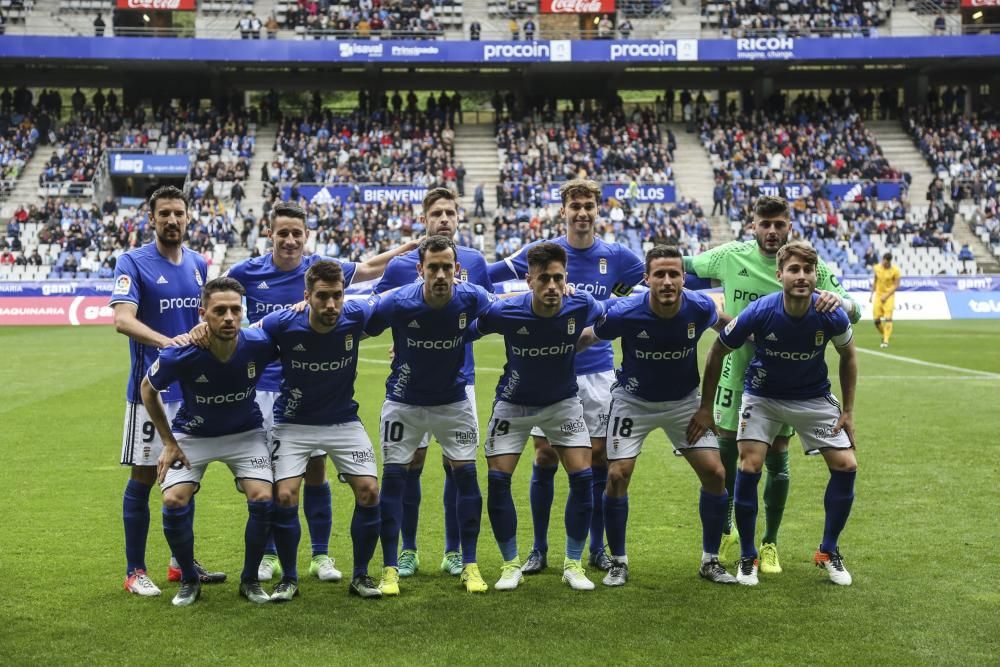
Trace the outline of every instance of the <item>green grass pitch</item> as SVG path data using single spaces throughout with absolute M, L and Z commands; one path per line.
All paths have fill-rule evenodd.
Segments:
M 1000 398 L 1000 328 L 993 322 L 898 323 L 889 355 L 880 353 L 871 323 L 858 327 L 860 374 L 857 411 L 860 471 L 854 513 L 840 543 L 856 583 L 849 589 L 836 588 L 809 561 L 822 532 L 822 498 L 827 474 L 821 460 L 803 457 L 793 440 L 792 485 L 780 542 L 784 574 L 764 577 L 757 589 L 711 585 L 696 576 L 700 547 L 696 478 L 683 461 L 672 456 L 661 433 L 648 440 L 632 485 L 629 544 L 632 578 L 627 587 L 578 594 L 561 583 L 558 566 L 527 580 L 516 592 L 472 597 L 437 569 L 442 544 L 441 469 L 434 444 L 425 471 L 420 535 L 422 571 L 403 583 L 402 597 L 372 602 L 348 597 L 346 582 L 325 585 L 307 577 L 308 531 L 301 546 L 302 596 L 290 604 L 255 608 L 236 596 L 246 507 L 221 464 L 210 468 L 200 495 L 196 523 L 197 554 L 206 564 L 230 573 L 230 583 L 207 588 L 195 608 L 177 610 L 168 603 L 176 587 L 165 582 L 166 549 L 154 490 L 148 561 L 154 580 L 165 589 L 161 598 L 143 599 L 123 593 L 121 497 L 127 473 L 118 466 L 127 360 L 126 340 L 109 328 L 2 328 L 0 378 L 0 574 L 0 664 L 297 663 L 319 661 L 343 664 L 814 664 L 997 664 L 1000 660 L 997 627 L 1000 610 L 996 550 L 999 465 L 996 444 Z M 357 396 L 370 436 L 376 435 L 387 367 L 387 337 L 362 343 Z M 485 425 L 504 350 L 499 337 L 477 343 L 479 412 Z M 353 504 L 347 486 L 334 483 L 334 533 L 330 550 L 343 570 L 350 571 L 349 515 Z M 527 503 L 530 455 L 524 458 L 514 478 L 522 558 L 531 547 L 531 519 Z M 484 511 L 479 551 L 481 567 L 491 586 L 499 574 L 500 558 Z M 565 475 L 559 474 L 550 539 L 554 556 L 561 551 Z M 377 577 L 381 558 L 378 550 L 370 572 Z M 480 477 L 485 496 L 485 464 L 479 460 Z

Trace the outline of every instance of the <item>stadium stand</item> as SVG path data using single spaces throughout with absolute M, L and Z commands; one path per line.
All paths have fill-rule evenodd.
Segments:
M 702 4 L 702 28 L 718 29 L 722 36 L 744 37 L 779 34 L 791 37 L 826 36 L 877 36 L 879 27 L 885 24 L 894 4 L 888 0 L 743 0 L 720 2 L 705 0 Z
M 341 3 L 320 3 L 313 0 L 300 0 L 296 2 L 282 2 L 275 5 L 272 14 L 279 27 L 292 30 L 299 39 L 335 39 L 380 37 L 384 39 L 398 38 L 415 39 L 434 39 L 442 36 L 445 28 L 461 28 L 463 24 L 463 0 L 450 0 L 446 2 L 418 2 L 411 0 L 383 4 L 377 0 L 353 0 Z
M 973 116 L 960 113 L 964 106 L 964 93 L 948 88 L 935 108 L 914 110 L 903 119 L 903 125 L 929 163 L 936 177 L 926 193 L 928 222 L 941 220 L 952 225 L 956 211 L 963 216 L 978 237 L 990 247 L 995 257 L 1000 257 L 1000 223 L 998 219 L 998 181 L 1000 177 L 1000 125 L 995 114 L 988 108 Z

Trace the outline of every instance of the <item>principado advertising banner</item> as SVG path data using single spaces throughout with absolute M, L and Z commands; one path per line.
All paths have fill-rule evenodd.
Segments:
M 136 10 L 183 11 L 196 11 L 196 0 L 117 0 L 116 5 L 117 9 Z
M 615 12 L 615 0 L 541 0 L 539 4 L 539 12 L 545 14 L 609 14 Z

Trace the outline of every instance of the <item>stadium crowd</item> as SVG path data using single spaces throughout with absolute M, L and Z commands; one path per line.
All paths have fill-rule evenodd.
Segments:
M 723 36 L 743 37 L 778 34 L 793 37 L 847 33 L 867 37 L 878 37 L 878 27 L 885 23 L 891 10 L 891 3 L 874 0 L 737 0 L 732 2 L 703 2 L 702 14 L 706 24 L 718 28 Z
M 434 39 L 444 34 L 435 12 L 435 6 L 446 4 L 440 1 L 419 3 L 414 0 L 395 0 L 389 3 L 378 0 L 353 0 L 337 4 L 331 3 L 327 0 L 299 0 L 288 5 L 283 13 L 275 12 L 277 26 L 288 28 L 307 39 L 320 39 L 330 36 L 342 39 L 354 38 L 367 39 L 375 37 L 383 39 Z

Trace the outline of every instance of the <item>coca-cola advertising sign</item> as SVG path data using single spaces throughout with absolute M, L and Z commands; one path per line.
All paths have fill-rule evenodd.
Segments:
M 562 13 L 583 14 L 609 14 L 615 12 L 615 0 L 541 0 L 540 5 L 540 9 L 541 13 L 552 14 Z
M 178 11 L 196 11 L 196 0 L 116 0 L 116 5 L 118 9 L 141 10 Z

